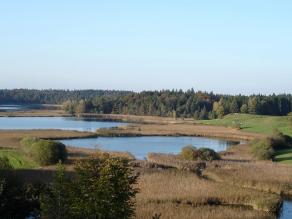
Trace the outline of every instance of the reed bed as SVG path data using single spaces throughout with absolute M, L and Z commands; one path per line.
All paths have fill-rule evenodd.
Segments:
M 144 203 L 138 202 L 136 210 L 136 217 L 134 218 L 141 219 L 149 219 L 153 218 L 155 214 L 160 216 L 161 219 L 222 219 L 276 219 L 275 215 L 269 214 L 268 213 L 254 210 L 240 207 L 218 206 L 201 206 L 195 207 L 188 205 L 184 205 L 172 203 Z
M 285 196 L 292 197 L 292 166 L 288 165 L 280 164 L 269 162 L 252 162 L 246 163 L 224 162 L 217 162 L 208 165 L 204 172 L 207 177 L 216 181 L 231 185 L 234 185 L 242 187 L 250 188 L 262 191 L 276 193 Z
M 140 192 L 137 196 L 137 201 L 140 203 L 155 203 L 159 204 L 163 203 L 186 204 L 196 207 L 204 205 L 229 205 L 250 207 L 256 210 L 271 212 L 276 212 L 280 206 L 281 200 L 280 196 L 254 190 L 232 186 L 203 179 L 190 172 L 174 170 L 165 170 L 142 174 L 139 180 L 138 185 Z
M 244 162 L 253 161 L 254 159 L 250 151 L 250 147 L 248 143 L 244 144 L 235 145 L 228 147 L 226 151 L 220 152 L 220 156 L 222 160 Z
M 106 133 L 104 130 L 97 130 L 97 135 L 107 136 L 105 135 L 112 136 L 193 136 L 210 137 L 225 138 L 239 140 L 239 139 L 244 140 L 251 140 L 255 138 L 260 138 L 265 136 L 257 133 L 249 133 L 238 130 L 231 128 L 215 126 L 202 125 L 191 123 L 178 123 L 144 124 L 141 123 L 133 125 L 120 127 L 119 129 L 108 129 Z
M 149 153 L 147 156 L 147 161 L 161 165 L 172 167 L 176 168 L 180 170 L 185 170 L 190 171 L 196 173 L 200 175 L 202 171 L 206 166 L 206 162 L 189 161 L 181 159 L 182 158 L 178 155 L 169 154 L 155 153 Z

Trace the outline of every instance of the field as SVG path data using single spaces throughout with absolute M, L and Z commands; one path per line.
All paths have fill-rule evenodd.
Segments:
M 285 134 L 292 136 L 292 128 L 290 124 L 289 125 L 289 120 L 287 116 L 263 116 L 259 115 L 241 114 L 230 114 L 228 115 L 227 115 L 222 119 L 207 120 L 197 121 L 197 123 L 201 124 L 221 126 L 230 127 L 235 127 L 239 126 L 242 131 L 254 133 L 270 134 L 274 131 L 272 130 L 277 129 Z
M 287 164 L 292 164 L 292 149 L 287 149 L 289 150 L 284 150 L 276 152 L 276 154 L 275 161 L 280 163 Z

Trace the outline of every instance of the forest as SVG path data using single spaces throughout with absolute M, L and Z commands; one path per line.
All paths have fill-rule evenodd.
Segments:
M 221 118 L 225 115 L 231 113 L 240 113 L 264 115 L 272 115 L 283 116 L 292 111 L 292 98 L 291 94 L 269 95 L 233 95 L 215 94 L 211 92 L 194 91 L 194 89 L 190 89 L 186 91 L 178 90 L 147 91 L 139 92 L 108 90 L 39 90 L 18 89 L 14 90 L 0 90 L 0 104 L 62 104 L 64 110 L 72 114 L 86 113 L 119 114 L 148 115 L 201 119 L 208 119 Z

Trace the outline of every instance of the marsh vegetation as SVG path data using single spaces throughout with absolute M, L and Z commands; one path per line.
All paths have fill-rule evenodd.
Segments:
M 280 211 L 283 198 L 292 197 L 292 166 L 275 163 L 275 161 L 283 161 L 291 149 L 291 139 L 288 135 L 276 132 L 269 137 L 266 131 L 244 127 L 243 124 L 250 124 L 248 119 L 239 123 L 241 127 L 235 127 L 231 115 L 218 120 L 208 120 L 227 127 L 198 125 L 198 121 L 178 119 L 152 117 L 122 116 L 115 115 L 110 117 L 135 119 L 138 123 L 123 127 L 98 130 L 96 133 L 58 130 L 0 130 L 1 143 L 0 156 L 2 160 L 2 182 L 12 176 L 22 180 L 16 185 L 7 183 L 5 188 L 16 188 L 13 193 L 1 193 L 4 207 L 0 213 L 4 215 L 12 212 L 15 196 L 22 207 L 13 216 L 33 213 L 36 218 L 42 214 L 56 219 L 56 215 L 50 215 L 51 209 L 59 209 L 53 204 L 57 202 L 56 188 L 67 189 L 62 191 L 73 195 L 60 200 L 63 208 L 53 212 L 60 215 L 64 213 L 73 217 L 71 213 L 78 215 L 80 211 L 74 213 L 71 208 L 76 209 L 74 203 L 79 206 L 88 206 L 88 215 L 92 215 L 91 209 L 105 215 L 104 209 L 114 209 L 114 206 L 108 206 L 98 209 L 86 202 L 86 197 L 78 201 L 75 194 L 82 194 L 82 191 L 76 190 L 74 186 L 80 183 L 78 173 L 76 179 L 76 164 L 90 160 L 92 156 L 103 157 L 100 164 L 94 163 L 95 167 L 100 165 L 104 178 L 95 178 L 96 186 L 100 186 L 103 179 L 109 179 L 113 174 L 102 170 L 103 164 L 112 162 L 116 164 L 125 159 L 131 176 L 139 176 L 133 184 L 129 205 L 124 205 L 130 212 L 127 217 L 146 218 L 219 218 L 276 218 Z M 175 136 L 203 136 L 228 137 L 238 140 L 243 139 L 247 140 L 258 139 L 251 142 L 231 146 L 218 153 L 210 149 L 199 149 L 206 145 L 200 144 L 196 148 L 188 146 L 175 154 L 163 153 L 149 153 L 145 161 L 137 160 L 128 153 L 109 152 L 110 156 L 105 159 L 105 153 L 98 148 L 94 149 L 87 149 L 66 147 L 67 156 L 59 156 L 59 146 L 64 149 L 64 145 L 50 141 L 54 139 L 75 138 L 103 136 L 126 136 L 130 139 L 137 135 L 144 136 L 156 135 L 158 139 L 168 135 L 171 140 Z M 63 159 L 65 169 L 57 171 L 55 163 Z M 104 186 L 102 191 L 113 191 L 110 187 Z M 61 187 L 57 182 L 67 182 Z M 267 151 L 271 152 L 271 156 L 265 156 Z M 260 117 L 261 121 L 265 121 L 266 117 Z M 121 212 L 112 210 L 113 214 Z M 130 207 L 136 202 L 135 208 Z M 85 167 L 91 167 L 88 162 Z M 88 183 L 85 177 L 83 183 Z M 246 115 L 239 115 L 246 119 Z M 186 142 L 184 146 L 190 143 Z

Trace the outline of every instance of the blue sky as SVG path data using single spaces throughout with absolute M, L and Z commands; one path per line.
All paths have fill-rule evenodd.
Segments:
M 113 89 L 140 90 L 176 88 L 212 91 L 222 93 L 292 93 L 292 1 L 256 0 L 187 1 L 157 0 L 126 1 L 52 0 L 48 1 L 30 0 L 0 1 L 0 88 L 24 88 Z

